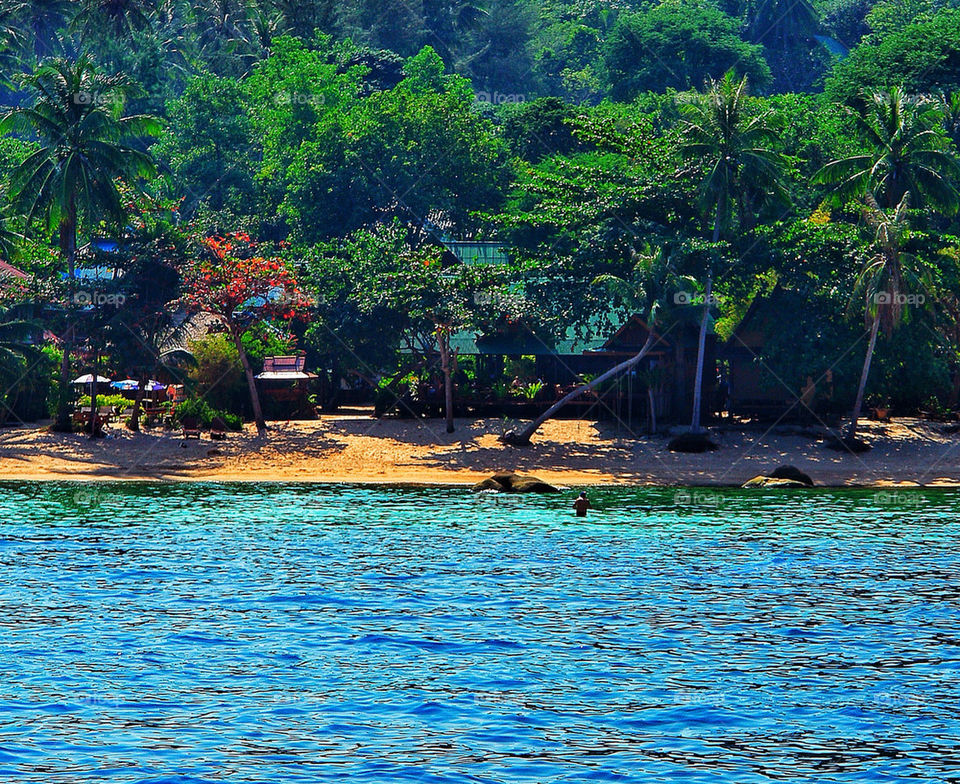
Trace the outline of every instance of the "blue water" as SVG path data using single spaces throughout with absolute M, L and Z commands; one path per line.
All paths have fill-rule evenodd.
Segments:
M 269 485 L 7 485 L 0 493 L 0 781 L 74 782 L 429 782 L 920 782 L 960 781 L 960 530 L 957 493 L 785 492 L 614 490 L 593 492 L 596 509 L 586 521 L 571 517 L 570 498 L 473 496 L 461 490 Z

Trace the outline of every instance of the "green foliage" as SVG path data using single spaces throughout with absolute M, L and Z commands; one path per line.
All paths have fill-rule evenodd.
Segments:
M 248 395 L 242 367 L 234 342 L 224 333 L 216 333 L 190 341 L 190 350 L 195 359 L 195 365 L 189 372 L 189 378 L 199 395 L 214 407 L 237 413 L 243 411 L 243 406 Z
M 0 8 L 0 104 L 13 107 L 0 136 L 0 257 L 35 275 L 33 280 L 0 282 L 2 302 L 21 304 L 62 340 L 73 340 L 62 305 L 71 286 L 60 278 L 65 259 L 118 268 L 123 277 L 97 285 L 128 297 L 123 308 L 86 313 L 83 327 L 131 378 L 185 356 L 178 312 L 179 264 L 196 239 L 245 231 L 309 284 L 310 318 L 283 334 L 267 324 L 243 320 L 243 347 L 256 371 L 264 356 L 302 349 L 331 385 L 353 370 L 368 380 L 429 377 L 418 365 L 457 331 L 537 335 L 546 343 L 608 334 L 628 315 L 697 285 L 711 266 L 720 300 L 716 332 L 728 336 L 757 297 L 795 297 L 783 307 L 798 327 L 771 335 L 761 358 L 795 387 L 836 359 L 838 400 L 856 386 L 860 358 L 843 355 L 862 330 L 846 309 L 885 251 L 868 225 L 875 206 L 886 215 L 909 191 L 910 227 L 900 247 L 905 268 L 922 268 L 937 308 L 878 341 L 869 390 L 915 403 L 960 387 L 960 275 L 957 271 L 960 116 L 960 13 L 952 0 L 757 0 L 753 2 L 602 0 L 425 0 L 401 4 L 379 0 L 173 0 L 166 2 L 10 3 Z M 237 349 L 225 334 L 195 338 L 190 384 L 213 409 L 250 416 Z M 24 419 L 56 400 L 55 348 L 41 354 L 32 342 L 13 348 L 0 379 L 13 383 L 35 359 L 42 361 L 0 401 Z M 495 270 L 457 262 L 442 247 L 451 240 L 502 242 L 512 259 Z M 95 236 L 119 241 L 116 251 L 95 251 Z M 923 371 L 907 372 L 903 351 L 922 360 Z
M 253 128 L 244 106 L 245 93 L 235 80 L 202 74 L 191 79 L 182 95 L 167 106 L 169 122 L 153 152 L 164 164 L 185 196 L 184 210 L 189 215 L 203 202 L 214 210 L 221 210 L 229 206 L 242 213 L 253 207 Z
M 611 94 L 615 99 L 630 99 L 647 90 L 663 91 L 669 88 L 681 90 L 698 89 L 709 79 L 720 79 L 730 68 L 750 77 L 751 82 L 761 87 L 769 83 L 771 76 L 769 68 L 763 58 L 761 47 L 744 41 L 739 34 L 740 23 L 706 0 L 683 2 L 679 0 L 667 0 L 637 14 L 625 14 L 620 17 L 605 45 L 605 62 L 609 75 Z
M 176 425 L 181 425 L 185 418 L 192 418 L 197 420 L 201 427 L 209 428 L 214 419 L 221 418 L 230 430 L 242 431 L 242 419 L 238 415 L 212 407 L 204 398 L 190 398 L 178 404 L 174 409 L 173 418 Z
M 921 19 L 901 29 L 894 30 L 877 41 L 865 41 L 835 66 L 832 74 L 826 81 L 826 91 L 835 100 L 852 101 L 865 89 L 883 89 L 900 86 L 913 93 L 940 89 L 949 92 L 960 88 L 960 64 L 957 59 L 960 48 L 960 10 L 944 9 L 926 19 Z
M 134 406 L 134 401 L 119 394 L 100 394 L 98 390 L 97 401 L 97 407 L 109 407 L 118 409 L 121 413 Z M 84 395 L 77 398 L 76 405 L 79 407 L 90 407 L 91 403 L 91 395 Z M 103 385 L 104 390 L 109 390 L 109 385 Z

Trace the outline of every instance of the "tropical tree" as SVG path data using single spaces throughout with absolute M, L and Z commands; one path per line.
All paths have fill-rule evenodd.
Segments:
M 217 318 L 229 334 L 238 352 L 246 378 L 255 421 L 259 436 L 265 436 L 267 429 L 250 360 L 243 343 L 243 335 L 255 321 L 270 318 L 291 319 L 303 313 L 309 301 L 299 288 L 294 276 L 280 260 L 257 255 L 257 246 L 248 235 L 238 232 L 222 237 L 205 238 L 200 243 L 199 253 L 185 265 L 183 272 L 184 301 L 193 310 L 209 314 Z
M 5 4 L 12 19 L 16 19 L 16 27 L 19 31 L 21 40 L 33 44 L 33 53 L 38 60 L 45 57 L 49 57 L 62 52 L 64 48 L 59 36 L 66 26 L 74 11 L 74 4 L 68 0 L 12 0 Z
M 770 70 L 763 57 L 761 46 L 744 41 L 740 36 L 740 21 L 728 15 L 717 4 L 700 0 L 666 0 L 660 3 L 644 6 L 645 10 L 620 15 L 604 44 L 604 62 L 610 81 L 611 96 L 620 100 L 631 100 L 638 95 L 651 90 L 661 92 L 671 88 L 679 90 L 695 89 L 707 79 L 718 78 L 731 69 L 750 76 L 752 83 L 763 85 L 771 79 Z
M 93 28 L 105 23 L 117 38 L 124 38 L 136 31 L 151 26 L 151 16 L 157 3 L 146 0 L 84 0 L 71 22 L 71 27 L 82 32 L 86 37 Z
M 765 45 L 770 48 L 776 47 L 787 49 L 792 45 L 811 39 L 819 29 L 819 16 L 812 3 L 807 0 L 754 0 L 747 10 L 748 30 L 751 40 Z
M 610 274 L 604 274 L 596 277 L 592 283 L 607 288 L 611 295 L 623 305 L 629 314 L 640 314 L 647 329 L 647 337 L 639 352 L 586 383 L 577 386 L 523 428 L 506 432 L 500 440 L 509 446 L 527 446 L 531 438 L 543 424 L 571 401 L 583 394 L 637 366 L 662 339 L 658 331 L 665 310 L 681 290 L 683 281 L 675 271 L 669 252 L 663 248 L 653 249 L 647 248 L 645 253 L 637 255 L 630 280 Z
M 122 116 L 123 103 L 133 87 L 123 75 L 102 75 L 85 56 L 74 62 L 59 58 L 48 62 L 22 81 L 37 94 L 32 106 L 16 108 L 0 117 L 0 134 L 15 132 L 33 135 L 38 141 L 37 147 L 17 168 L 11 177 L 10 196 L 14 206 L 25 214 L 28 227 L 38 218 L 46 230 L 57 233 L 62 262 L 66 264 L 71 296 L 74 282 L 78 234 L 82 227 L 88 230 L 105 218 L 113 225 L 122 225 L 126 209 L 117 182 L 122 178 L 136 186 L 138 179 L 156 174 L 151 156 L 136 146 L 137 140 L 159 132 L 160 122 L 148 115 Z M 64 337 L 61 389 L 66 389 L 69 381 L 70 329 Z M 70 428 L 66 397 L 62 395 L 57 418 L 57 428 Z
M 884 209 L 895 209 L 909 191 L 916 206 L 930 206 L 951 214 L 960 207 L 960 197 L 955 182 L 960 175 L 960 165 L 950 148 L 942 127 L 944 116 L 942 104 L 924 96 L 906 94 L 902 88 L 895 87 L 886 92 L 876 91 L 866 96 L 867 105 L 862 113 L 854 115 L 859 136 L 868 148 L 866 153 L 832 161 L 820 169 L 814 176 L 814 182 L 832 185 L 831 197 L 840 203 L 869 192 Z
M 754 210 L 764 202 L 790 203 L 783 181 L 785 163 L 782 155 L 773 148 L 778 138 L 776 118 L 771 110 L 755 111 L 749 102 L 747 78 L 737 79 L 730 70 L 719 82 L 712 80 L 706 93 L 692 96 L 681 105 L 683 138 L 681 152 L 684 158 L 692 162 L 700 179 L 698 203 L 699 210 L 713 222 L 712 241 L 717 244 L 737 214 L 741 228 L 751 228 L 754 218 Z M 701 430 L 702 381 L 705 346 L 713 289 L 712 268 L 708 270 L 700 329 L 691 428 L 694 433 Z
M 908 209 L 909 192 L 893 211 L 885 211 L 869 196 L 863 211 L 864 219 L 874 232 L 872 241 L 873 253 L 867 260 L 857 279 L 856 292 L 864 296 L 864 317 L 869 330 L 869 339 L 850 423 L 845 434 L 848 444 L 854 444 L 875 345 L 880 327 L 888 336 L 909 317 L 911 305 L 924 304 L 924 295 L 913 293 L 927 288 L 924 266 L 918 258 L 903 247 L 910 237 Z

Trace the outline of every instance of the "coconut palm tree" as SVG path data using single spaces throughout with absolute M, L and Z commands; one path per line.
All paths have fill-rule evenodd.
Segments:
M 960 205 L 960 196 L 955 183 L 960 174 L 960 166 L 941 130 L 945 115 L 942 104 L 923 96 L 907 95 L 902 88 L 895 87 L 886 92 L 877 91 L 869 93 L 865 110 L 855 116 L 858 134 L 871 151 L 864 154 L 832 161 L 820 169 L 814 176 L 814 182 L 832 185 L 831 198 L 840 203 L 869 192 L 884 209 L 896 209 L 908 191 L 915 206 L 930 206 L 950 214 L 955 213 Z
M 156 2 L 149 0 L 84 0 L 71 22 L 71 28 L 80 31 L 85 35 L 94 27 L 106 24 L 111 28 L 115 37 L 120 38 L 126 37 L 136 31 L 150 27 L 152 14 L 156 11 Z
M 22 42 L 33 44 L 33 53 L 37 60 L 54 55 L 63 53 L 64 49 L 60 34 L 66 27 L 75 9 L 74 4 L 68 0 L 7 0 L 1 4 L 4 15 L 15 21 L 13 29 L 17 30 L 17 38 Z
M 845 434 L 849 444 L 854 442 L 877 337 L 881 327 L 888 336 L 909 317 L 910 304 L 924 304 L 923 296 L 907 294 L 910 290 L 917 291 L 927 287 L 924 266 L 916 256 L 906 251 L 903 247 L 910 235 L 908 210 L 909 192 L 893 211 L 883 211 L 874 199 L 868 196 L 863 212 L 865 222 L 873 231 L 872 243 L 874 252 L 867 260 L 856 281 L 856 293 L 864 297 L 864 315 L 870 334 L 850 424 Z
M 70 295 L 72 300 L 78 235 L 80 228 L 91 227 L 104 218 L 120 226 L 126 211 L 116 181 L 122 177 L 135 185 L 138 178 L 155 175 L 155 167 L 149 155 L 135 146 L 137 139 L 159 132 L 160 124 L 156 118 L 144 115 L 122 117 L 119 113 L 132 84 L 122 75 L 108 76 L 101 74 L 85 56 L 73 62 L 63 59 L 50 60 L 22 81 L 37 94 L 32 106 L 16 108 L 0 117 L 0 135 L 13 131 L 33 135 L 40 144 L 12 174 L 10 196 L 14 206 L 26 215 L 26 226 L 40 217 L 48 230 L 57 232 L 61 257 L 67 266 Z M 61 390 L 69 386 L 70 329 L 64 337 L 64 356 L 61 371 Z M 69 428 L 69 413 L 66 400 L 62 395 L 57 418 L 58 427 Z
M 742 228 L 752 227 L 755 209 L 764 201 L 788 204 L 790 200 L 783 182 L 785 163 L 783 156 L 772 148 L 778 139 L 776 118 L 772 111 L 755 112 L 749 102 L 747 77 L 738 80 L 730 70 L 720 81 L 709 80 L 707 92 L 688 97 L 681 106 L 683 140 L 680 153 L 695 166 L 700 176 L 698 207 L 712 222 L 712 242 L 719 242 L 736 215 Z M 691 429 L 694 433 L 701 430 L 702 381 L 706 335 L 713 290 L 712 268 L 707 275 L 699 337 Z
M 747 8 L 748 34 L 751 40 L 773 48 L 788 49 L 792 45 L 810 40 L 818 32 L 820 25 L 819 15 L 810 0 L 756 0 Z
M 540 427 L 571 401 L 601 384 L 626 372 L 637 366 L 662 339 L 657 331 L 666 307 L 676 299 L 672 297 L 683 289 L 683 279 L 676 274 L 669 252 L 664 247 L 653 250 L 648 247 L 643 254 L 637 256 L 630 280 L 607 274 L 596 277 L 593 284 L 605 286 L 614 298 L 625 304 L 632 313 L 641 314 L 648 331 L 646 340 L 638 353 L 588 382 L 578 386 L 551 406 L 521 430 L 510 430 L 501 437 L 500 441 L 511 446 L 525 446 Z

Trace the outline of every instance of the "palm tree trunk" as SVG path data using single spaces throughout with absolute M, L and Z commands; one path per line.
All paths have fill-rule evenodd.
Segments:
M 259 436 L 264 437 L 268 431 L 262 411 L 258 392 L 254 375 L 246 352 L 243 346 L 241 333 L 237 331 L 233 331 L 233 337 L 244 371 L 247 380 L 255 422 Z
M 129 425 L 131 431 L 136 432 L 140 432 L 140 421 L 142 406 L 146 385 L 149 380 L 146 373 L 142 372 L 139 377 L 138 382 L 138 387 L 133 407 L 131 413 Z
M 75 304 L 75 270 L 77 231 L 77 214 L 75 202 L 72 198 L 68 205 L 66 217 L 60 222 L 59 228 L 61 256 L 66 259 L 68 268 L 68 300 L 67 304 L 68 322 L 62 338 L 62 355 L 60 371 L 60 386 L 55 429 L 60 432 L 69 432 L 71 428 L 69 391 L 70 387 L 70 355 L 72 350 L 74 327 L 72 321 L 72 310 Z
M 651 435 L 656 434 L 657 428 L 657 424 L 655 404 L 655 399 L 652 386 L 648 386 L 647 392 L 648 396 L 649 411 L 650 421 Z
M 592 389 L 609 379 L 632 368 L 639 363 L 659 340 L 658 336 L 651 329 L 645 342 L 638 354 L 619 364 L 597 377 L 590 382 L 577 387 L 551 406 L 543 413 L 520 431 L 509 431 L 500 438 L 501 442 L 511 446 L 524 446 L 529 445 L 531 437 L 542 425 L 546 421 L 552 417 L 569 402 L 585 392 Z
M 97 402 L 98 394 L 98 383 L 99 361 L 100 356 L 99 349 L 95 348 L 95 354 L 91 384 L 90 402 L 91 408 L 89 420 L 90 438 L 94 440 L 97 436 L 98 410 Z
M 446 432 L 451 433 L 455 432 L 454 421 L 454 396 L 449 338 L 449 332 L 443 328 L 437 330 L 438 343 L 441 361 L 441 368 L 444 378 Z
M 702 380 L 705 356 L 705 345 L 710 306 L 712 297 L 712 269 L 708 273 L 703 312 L 699 329 L 697 363 L 694 385 L 691 427 L 691 432 L 701 432 L 701 427 Z
M 850 425 L 847 434 L 850 439 L 855 437 L 863 402 L 865 389 L 877 337 L 880 321 L 879 311 L 873 321 L 870 338 L 861 375 L 857 394 Z

